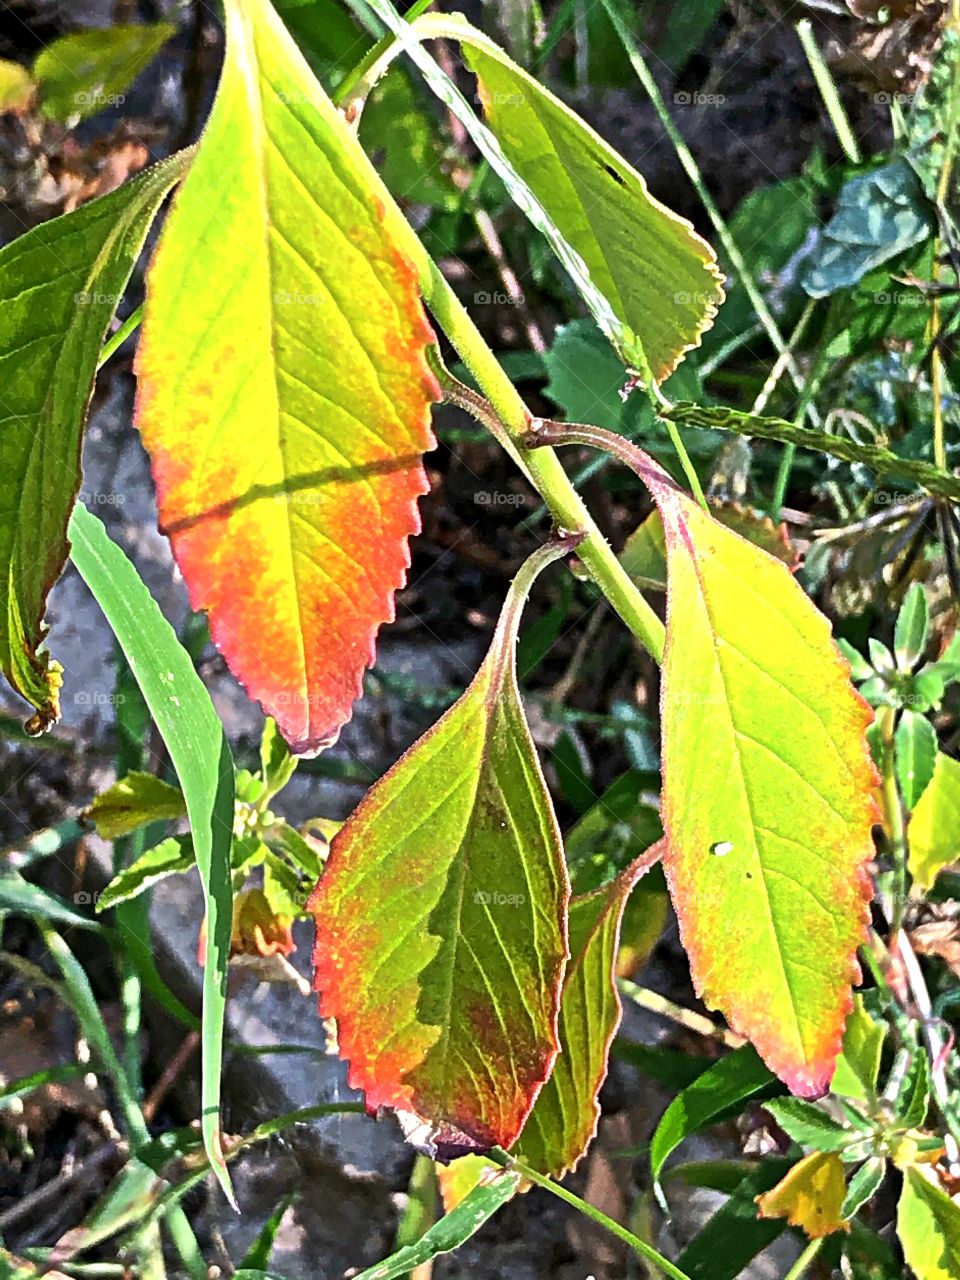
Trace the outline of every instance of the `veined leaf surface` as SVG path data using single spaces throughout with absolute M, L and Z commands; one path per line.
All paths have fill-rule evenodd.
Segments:
M 553 542 L 530 558 L 512 587 L 489 653 L 468 691 L 373 789 L 334 839 L 328 863 L 309 906 L 316 918 L 316 982 L 323 1014 L 337 1018 L 341 1055 L 350 1061 L 350 1084 L 365 1091 L 368 1109 L 386 1106 L 399 1112 L 411 1138 L 442 1159 L 513 1143 L 556 1059 L 560 993 L 567 953 L 566 916 L 569 889 L 555 817 L 519 699 L 513 664 L 519 611 L 535 574 L 569 545 Z
M 600 1111 L 597 1099 L 607 1073 L 609 1048 L 622 1014 L 614 974 L 620 926 L 627 899 L 639 876 L 659 857 L 659 845 L 653 858 L 645 855 L 606 886 L 571 899 L 569 914 L 569 937 L 571 957 L 564 977 L 559 1020 L 560 1052 L 551 1075 L 538 1096 L 514 1151 L 540 1173 L 558 1178 L 576 1166 L 596 1132 Z
M 591 289 L 583 295 L 626 363 L 637 363 L 633 347 L 638 343 L 657 383 L 672 373 L 684 352 L 697 345 L 704 330 L 709 327 L 724 296 L 713 250 L 685 221 L 652 197 L 642 176 L 580 118 L 468 22 L 445 15 L 426 14 L 413 25 L 421 35 L 440 34 L 459 39 L 467 65 L 476 73 L 486 120 L 510 165 L 526 184 L 568 246 L 585 264 L 593 287 L 605 301 L 617 324 L 596 307 Z
M 662 681 L 664 865 L 697 989 L 708 1004 L 721 1010 L 733 1027 L 749 1037 L 772 1070 L 799 1095 L 819 1096 L 829 1085 L 859 972 L 855 954 L 867 927 L 875 778 L 864 736 L 871 712 L 853 688 L 828 626 L 785 566 L 710 517 L 652 462 L 644 475 L 662 515 L 668 555 L 668 624 Z
M 403 582 L 409 561 L 407 538 L 419 528 L 416 502 L 427 486 L 420 455 L 432 445 L 428 408 L 439 393 L 423 354 L 432 337 L 416 290 L 422 250 L 347 126 L 324 93 L 266 0 L 226 0 L 227 54 L 217 98 L 194 165 L 175 205 L 149 276 L 146 315 L 139 357 L 138 421 L 154 467 L 161 517 L 196 608 L 209 612 L 212 635 L 236 675 L 274 718 L 294 751 L 314 751 L 335 739 L 358 695 L 379 624 L 393 617 L 393 593 Z
M 832 639 L 828 624 L 784 565 L 712 518 L 642 450 L 599 428 L 540 425 L 535 432 L 543 443 L 582 443 L 609 449 L 634 469 L 650 490 L 663 521 L 668 568 L 666 645 L 661 688 L 664 866 L 698 994 L 752 1042 L 766 1063 L 797 1095 L 818 1097 L 829 1087 L 859 971 L 855 953 L 867 929 L 876 780 L 865 737 L 872 712 L 850 684 L 849 667 Z
M 40 731 L 59 717 L 60 670 L 46 652 L 37 653 L 45 631 L 42 622 L 47 594 L 61 572 L 68 553 L 67 523 L 80 486 L 80 444 L 100 348 L 158 206 L 186 168 L 189 156 L 182 152 L 75 212 L 39 225 L 0 250 L 0 580 L 0 668 L 16 690 L 38 710 L 29 728 Z

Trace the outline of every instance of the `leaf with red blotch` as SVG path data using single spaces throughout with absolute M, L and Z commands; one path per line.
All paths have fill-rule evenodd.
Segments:
M 514 581 L 489 653 L 468 691 L 371 791 L 333 841 L 327 866 L 309 905 L 316 919 L 315 982 L 324 1016 L 336 1017 L 341 1055 L 350 1061 L 350 1085 L 365 1092 L 370 1111 L 389 1106 L 398 1113 L 411 1141 L 442 1160 L 514 1143 L 558 1052 L 557 1022 L 567 950 L 566 921 L 569 887 L 554 813 L 520 703 L 514 666 L 516 632 L 522 603 L 538 570 L 573 544 L 571 539 L 548 544 L 529 559 Z
M 551 1075 L 539 1095 L 514 1150 L 529 1165 L 542 1174 L 558 1178 L 575 1168 L 595 1135 L 600 1113 L 597 1098 L 607 1073 L 609 1049 L 622 1013 L 614 975 L 621 922 L 627 899 L 638 878 L 662 855 L 660 842 L 608 884 L 572 899 L 569 912 L 570 959 L 564 979 L 559 1020 L 560 1053 Z
M 417 498 L 428 489 L 421 457 L 433 444 L 428 411 L 439 390 L 424 356 L 432 335 L 417 291 L 424 253 L 348 127 L 322 90 L 266 0 L 226 0 L 226 60 L 212 114 L 149 273 L 146 313 L 138 361 L 138 423 L 153 463 L 162 527 L 169 535 L 194 607 L 209 612 L 212 635 L 234 673 L 273 716 L 294 751 L 312 752 L 335 739 L 358 696 L 379 625 L 393 617 L 393 597 L 409 566 L 408 537 L 419 529 Z
M 662 682 L 664 866 L 698 993 L 754 1044 L 768 1066 L 798 1095 L 816 1097 L 828 1089 L 859 972 L 855 953 L 866 932 L 871 888 L 866 866 L 873 855 L 876 777 L 864 735 L 872 713 L 850 684 L 849 671 L 822 616 L 784 565 L 710 516 L 654 462 L 637 450 L 638 468 L 664 520 L 668 567 L 667 632 Z

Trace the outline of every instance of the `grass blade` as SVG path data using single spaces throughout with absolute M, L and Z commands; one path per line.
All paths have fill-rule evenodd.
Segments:
M 228 1199 L 235 1205 L 222 1148 L 219 1118 L 219 1101 L 232 903 L 229 868 L 234 806 L 234 771 L 228 743 L 211 701 L 188 656 L 126 555 L 110 540 L 98 519 L 78 504 L 69 525 L 73 561 L 101 607 L 127 659 L 168 750 L 187 803 L 207 914 L 207 952 L 203 978 L 201 1119 L 205 1146 L 213 1169 Z

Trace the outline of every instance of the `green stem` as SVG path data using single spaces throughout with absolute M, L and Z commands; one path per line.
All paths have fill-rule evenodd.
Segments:
M 810 20 L 806 18 L 796 24 L 796 30 L 836 135 L 849 162 L 856 165 L 863 162 L 858 144 L 839 96 L 836 85 L 816 42 Z
M 694 187 L 734 269 L 741 281 L 756 314 L 774 348 L 781 354 L 787 353 L 787 344 L 772 313 L 766 303 L 717 205 L 706 186 L 696 161 L 670 114 L 659 88 L 638 46 L 612 0 L 601 0 L 634 70 L 651 100 L 681 164 Z M 797 390 L 802 390 L 803 380 L 794 360 L 788 352 L 788 367 Z M 816 425 L 818 418 L 811 404 L 808 410 L 812 422 Z
M 678 455 L 679 460 L 692 492 L 698 503 L 705 511 L 709 512 L 709 507 L 698 476 L 680 435 L 679 429 L 674 421 L 663 416 L 660 420 L 664 423 L 671 441 Z
M 335 105 L 342 110 L 350 123 L 355 124 L 369 93 L 401 50 L 401 46 L 393 33 L 388 33 L 373 45 L 354 67 L 344 77 L 331 96 Z M 411 22 L 430 8 L 434 0 L 416 0 L 404 16 L 406 21 Z
M 559 530 L 585 533 L 577 554 L 614 609 L 655 660 L 662 661 L 665 627 L 627 574 L 593 520 L 552 449 L 528 450 L 526 443 L 532 420 L 528 409 L 435 263 L 430 262 L 428 278 L 422 282 L 424 297 L 434 317 L 475 379 L 510 443 L 510 449 L 543 498 Z M 441 375 L 446 394 L 460 396 L 464 386 L 448 375 Z M 478 419 L 490 426 L 489 414 Z
M 826 1236 L 810 1241 L 805 1249 L 786 1275 L 783 1280 L 800 1280 L 809 1266 L 815 1259 L 824 1243 Z
M 144 304 L 141 304 L 123 321 L 118 329 L 106 340 L 101 349 L 96 369 L 101 369 L 126 340 L 139 326 L 143 320 Z
M 797 445 L 792 441 L 787 443 L 781 456 L 769 513 L 774 520 L 778 522 L 784 504 L 795 458 Z M 814 368 L 807 379 L 793 421 L 794 428 L 804 430 L 803 423 L 810 404 L 821 386 L 826 363 L 825 356 L 825 348 L 821 347 Z M 811 300 L 811 308 L 815 303 Z
M 672 1280 L 691 1280 L 687 1275 L 651 1246 L 604 1213 L 558 1183 L 542 1175 L 520 1160 L 495 1147 L 487 1156 L 490 1160 L 505 1169 L 516 1171 L 524 1177 L 574 1207 L 582 1214 L 628 1245 L 638 1254 Z
M 933 405 L 933 451 L 935 464 L 942 469 L 946 469 L 945 421 L 943 408 L 944 390 L 943 358 L 940 344 L 941 312 L 940 299 L 934 291 L 930 320 L 931 354 L 931 385 Z M 960 117 L 960 64 L 954 71 L 954 80 L 950 96 L 950 113 L 946 140 L 944 146 L 944 159 L 938 179 L 936 197 L 938 208 L 945 208 L 949 199 L 955 155 L 957 147 L 958 117 Z M 940 261 L 940 239 L 935 243 L 933 279 L 936 284 L 940 281 L 943 273 Z M 952 25 L 960 25 L 960 0 L 952 0 L 950 13 Z
M 891 914 L 891 932 L 896 937 L 902 923 L 906 897 L 907 871 L 906 867 L 907 849 L 903 809 L 896 776 L 896 747 L 895 743 L 896 709 L 890 705 L 878 709 L 877 718 L 882 747 L 881 768 L 881 802 L 885 829 L 891 846 L 894 862 L 894 895 Z

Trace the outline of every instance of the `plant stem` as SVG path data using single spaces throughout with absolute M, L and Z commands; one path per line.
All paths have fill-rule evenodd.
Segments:
M 810 1241 L 805 1249 L 786 1275 L 783 1280 L 799 1280 L 816 1257 L 824 1243 L 826 1236 Z
M 881 803 L 886 833 L 890 843 L 894 861 L 894 892 L 890 916 L 892 933 L 896 936 L 902 924 L 906 895 L 906 867 L 907 847 L 902 803 L 897 782 L 895 765 L 896 755 L 895 737 L 896 721 L 896 709 L 891 706 L 883 706 L 878 710 L 877 720 L 882 746 L 881 771 Z
M 356 124 L 367 96 L 401 50 L 401 46 L 395 36 L 388 32 L 370 48 L 360 60 L 344 77 L 331 95 L 334 104 L 343 111 L 348 122 Z M 430 8 L 434 0 L 417 0 L 405 14 L 406 21 L 412 21 Z
M 685 1008 L 651 990 L 642 987 L 627 978 L 617 978 L 617 989 L 640 1007 L 661 1017 L 669 1020 L 705 1038 L 714 1040 L 732 1049 L 740 1047 L 746 1042 L 742 1036 L 716 1024 L 704 1015 Z
M 688 1276 L 655 1249 L 604 1213 L 558 1183 L 532 1169 L 522 1161 L 495 1147 L 487 1157 L 502 1168 L 516 1171 L 528 1180 L 543 1188 L 572 1206 L 585 1216 L 627 1244 L 643 1258 L 672 1280 L 691 1280 Z
M 781 456 L 769 513 L 774 521 L 778 521 L 784 504 L 796 453 L 796 442 L 787 442 Z M 806 381 L 793 421 L 794 427 L 803 431 L 803 422 L 812 401 L 822 383 L 825 363 L 824 348 L 821 348 L 814 367 Z M 811 300 L 811 308 L 815 303 Z
M 612 0 L 601 1 L 634 70 L 651 100 L 681 164 L 694 187 L 734 269 L 737 273 L 759 321 L 777 352 L 783 354 L 787 352 L 787 344 L 736 243 L 725 220 L 707 188 L 695 159 L 670 114 L 656 81 L 631 34 Z M 788 367 L 797 390 L 802 392 L 803 378 L 792 356 L 788 352 Z M 819 417 L 810 404 L 807 411 L 813 424 L 818 425 Z
M 944 471 L 947 466 L 943 404 L 944 382 L 943 358 L 940 344 L 941 314 L 940 300 L 935 289 L 932 301 L 929 330 L 932 344 L 931 361 L 931 386 L 933 406 L 933 454 L 936 465 Z M 958 123 L 960 112 L 960 67 L 955 71 L 949 106 L 950 112 L 943 162 L 937 183 L 936 198 L 938 209 L 945 208 L 949 199 L 957 141 Z M 940 259 L 941 237 L 934 243 L 933 280 L 936 285 L 942 280 L 942 270 Z M 950 21 L 953 25 L 960 26 L 960 0 L 952 0 Z
M 98 371 L 102 368 L 123 343 L 139 326 L 143 320 L 144 304 L 141 304 L 122 322 L 120 326 L 104 343 L 101 349 L 97 365 Z
M 510 444 L 510 452 L 519 462 L 543 498 L 558 529 L 586 534 L 577 554 L 615 610 L 656 661 L 662 661 L 665 627 L 626 573 L 609 544 L 598 529 L 555 454 L 549 449 L 528 450 L 527 443 L 532 418 L 521 398 L 436 264 L 430 261 L 428 279 L 421 283 L 428 307 L 476 381 Z M 464 386 L 447 374 L 443 379 L 446 393 L 461 396 Z M 478 419 L 492 428 L 488 413 Z
M 860 164 L 862 160 L 858 144 L 844 109 L 835 83 L 815 39 L 811 21 L 806 18 L 796 23 L 796 30 L 833 127 L 844 153 L 851 164 Z

